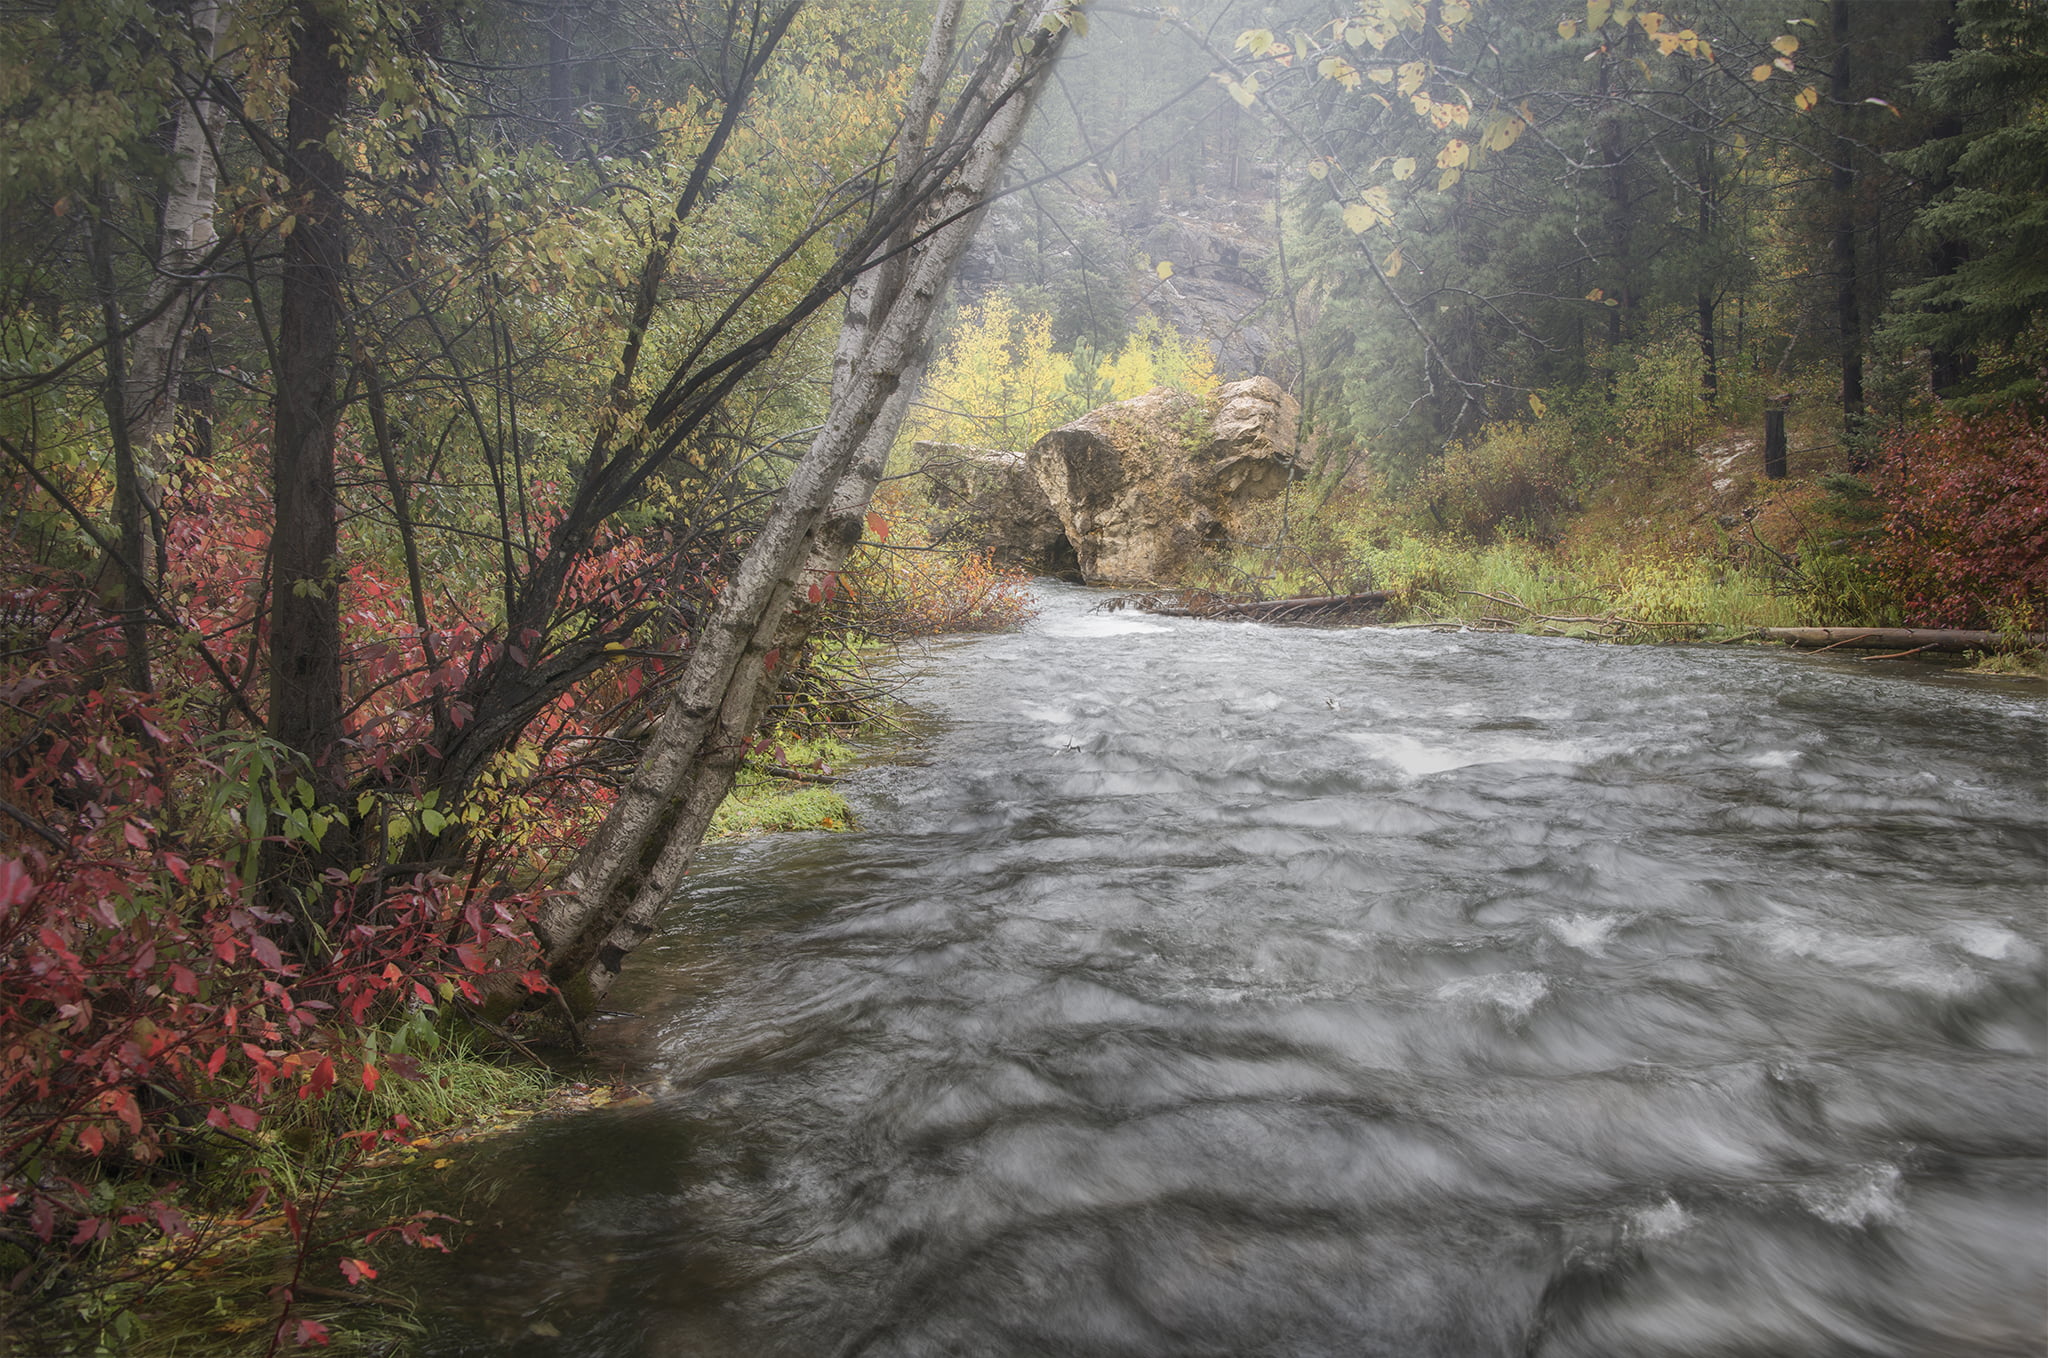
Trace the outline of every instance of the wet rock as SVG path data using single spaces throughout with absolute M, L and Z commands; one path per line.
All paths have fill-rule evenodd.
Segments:
M 1073 571 L 1076 565 L 1064 525 L 1034 475 L 1023 452 L 920 440 L 913 448 L 933 506 L 943 516 L 938 535 L 942 539 L 970 542 L 988 548 L 997 564 L 1054 576 Z
M 1082 576 L 1089 581 L 1118 584 L 1170 584 L 1204 552 L 1232 538 L 1249 506 L 1280 496 L 1293 474 L 1299 406 L 1270 379 L 1261 377 L 1224 385 L 1211 401 L 1163 387 L 1095 411 L 1042 437 L 1029 452 L 1029 464 L 1074 550 Z

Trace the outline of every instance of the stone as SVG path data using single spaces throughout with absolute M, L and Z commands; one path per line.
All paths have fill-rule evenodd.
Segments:
M 931 502 L 941 516 L 933 534 L 938 541 L 964 541 L 989 549 L 995 564 L 1052 576 L 1075 571 L 1075 562 L 1064 525 L 1048 501 L 1023 452 L 919 440 L 912 449 Z
M 1122 585 L 1169 585 L 1204 553 L 1232 539 L 1248 507 L 1281 496 L 1294 474 L 1299 405 L 1269 378 L 1257 377 L 1221 386 L 1211 401 L 1164 387 L 1097 410 L 1040 438 L 1029 451 L 1029 466 L 1063 527 L 1085 581 Z

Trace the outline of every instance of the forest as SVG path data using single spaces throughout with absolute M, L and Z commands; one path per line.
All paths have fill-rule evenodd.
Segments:
M 261 1233 L 291 1262 L 249 1351 L 329 1343 L 320 1297 L 376 1277 L 373 1247 L 440 1248 L 436 1210 L 342 1231 L 319 1217 L 355 1165 L 537 1088 L 535 1048 L 569 1049 L 740 789 L 795 785 L 813 825 L 846 819 L 818 790 L 882 699 L 875 669 L 900 639 L 1010 624 L 1027 610 L 1023 581 L 931 505 L 920 446 L 1022 448 L 1056 425 L 1148 390 L 1270 375 L 1302 402 L 1299 484 L 1269 532 L 1225 546 L 1195 585 L 1250 598 L 1382 588 L 1410 618 L 1620 619 L 1723 636 L 1792 623 L 1982 628 L 2012 639 L 1990 668 L 2037 674 L 2027 641 L 2048 623 L 2048 11 L 2038 0 L 1697 0 L 1660 13 L 1619 0 L 1357 0 L 1329 5 L 1200 0 L 1174 8 L 866 0 L 11 0 L 0 8 L 0 637 L 0 1320 L 55 1352 L 139 1352 L 228 1244 Z M 1765 423 L 1790 431 L 1790 467 L 1764 465 Z

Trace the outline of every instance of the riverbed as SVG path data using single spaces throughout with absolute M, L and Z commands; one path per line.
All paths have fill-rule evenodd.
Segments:
M 895 758 L 848 780 L 857 833 L 776 837 L 705 852 L 657 938 L 630 962 L 600 1054 L 655 1092 L 650 1102 L 549 1120 L 467 1162 L 464 1245 L 424 1274 L 428 1356 L 1088 1356 L 2039 1355 L 2048 1293 L 2048 711 L 2037 689 L 1729 647 L 1609 647 L 1515 635 L 1270 627 L 1097 611 L 1100 595 L 1052 586 L 1022 633 L 939 644 L 904 663 L 917 731 Z

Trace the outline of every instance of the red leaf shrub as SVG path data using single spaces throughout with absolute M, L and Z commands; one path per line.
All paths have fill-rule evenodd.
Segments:
M 1885 540 L 1879 552 L 1879 566 L 1902 600 L 1911 621 L 1931 626 L 2042 628 L 2048 621 L 2048 420 L 2019 408 L 1985 416 L 1944 415 L 1927 425 L 1895 434 L 1886 444 L 1877 479 L 1878 492 L 1888 501 Z

